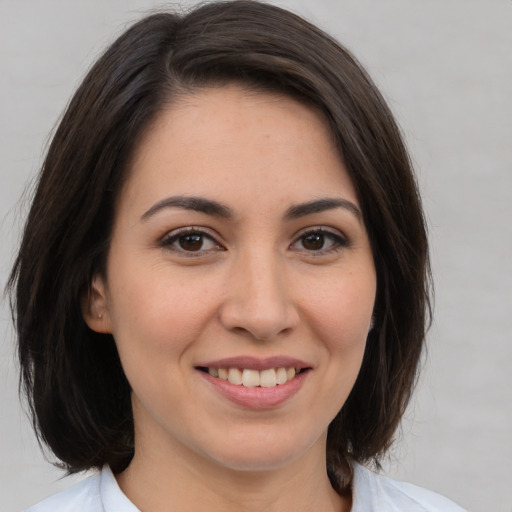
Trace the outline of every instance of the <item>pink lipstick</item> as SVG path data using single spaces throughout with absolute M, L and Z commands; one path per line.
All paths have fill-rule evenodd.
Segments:
M 280 405 L 297 393 L 301 388 L 312 368 L 308 363 L 297 359 L 284 356 L 274 356 L 262 359 L 249 356 L 222 359 L 202 363 L 196 366 L 200 374 L 214 390 L 235 404 L 244 407 L 254 409 L 267 409 Z

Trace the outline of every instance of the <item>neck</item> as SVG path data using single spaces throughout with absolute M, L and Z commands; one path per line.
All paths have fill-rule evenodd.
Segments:
M 252 471 L 230 469 L 196 454 L 184 453 L 175 447 L 171 454 L 165 449 L 153 454 L 138 449 L 129 467 L 117 477 L 120 487 L 128 497 L 141 511 L 167 512 L 171 503 L 173 510 L 199 511 L 206 508 L 211 512 L 275 512 L 279 511 L 310 512 L 321 510 L 325 512 L 349 512 L 351 499 L 337 495 L 328 479 L 325 462 L 325 444 L 314 447 L 299 459 L 276 469 Z

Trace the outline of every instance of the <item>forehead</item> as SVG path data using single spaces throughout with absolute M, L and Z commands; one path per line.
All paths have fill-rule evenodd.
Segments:
M 201 90 L 193 94 L 183 96 L 160 113 L 137 147 L 123 195 L 130 195 L 130 202 L 141 199 L 147 203 L 158 200 L 161 195 L 180 194 L 209 197 L 223 202 L 242 198 L 253 203 L 266 197 L 270 201 L 302 201 L 336 192 L 357 203 L 353 186 L 334 141 L 328 122 L 320 111 L 286 95 L 248 90 L 238 84 Z

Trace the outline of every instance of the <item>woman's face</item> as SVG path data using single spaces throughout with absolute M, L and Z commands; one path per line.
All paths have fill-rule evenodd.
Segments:
M 125 373 L 131 385 L 136 436 L 136 457 L 178 457 L 238 470 L 276 469 L 315 453 L 325 459 L 326 428 L 344 404 L 359 372 L 371 319 L 376 287 L 374 262 L 354 188 L 321 114 L 286 96 L 251 92 L 234 85 L 196 92 L 163 111 L 138 147 L 128 180 L 120 193 L 105 276 L 95 278 L 86 320 L 94 330 L 113 333 Z

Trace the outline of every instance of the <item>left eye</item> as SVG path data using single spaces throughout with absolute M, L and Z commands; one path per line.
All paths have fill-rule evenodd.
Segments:
M 346 240 L 341 236 L 331 232 L 323 230 L 316 230 L 314 231 L 310 231 L 303 234 L 299 237 L 297 241 L 292 244 L 292 248 L 312 252 L 317 252 L 333 250 L 347 245 Z
M 220 248 L 219 244 L 217 244 L 213 238 L 206 234 L 199 231 L 190 231 L 186 232 L 182 232 L 172 235 L 172 234 L 164 239 L 163 244 L 166 248 L 169 248 L 175 251 L 192 253 L 196 253 L 213 249 Z

